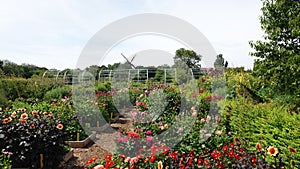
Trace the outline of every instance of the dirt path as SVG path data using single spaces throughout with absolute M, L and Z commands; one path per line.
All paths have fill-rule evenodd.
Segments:
M 66 169 L 83 169 L 86 162 L 90 159 L 96 157 L 102 159 L 103 159 L 108 152 L 96 144 L 92 143 L 94 144 L 89 145 L 85 148 L 74 148 L 74 157 L 69 160 L 64 166 L 63 168 Z
M 131 120 L 127 118 L 120 118 L 110 125 L 114 128 L 109 128 L 103 132 L 97 133 L 95 142 L 89 145 L 85 148 L 74 148 L 74 157 L 70 159 L 67 163 L 64 164 L 63 168 L 66 169 L 83 169 L 85 164 L 89 159 L 94 158 L 104 159 L 105 155 L 108 153 L 112 153 L 114 150 L 115 146 L 114 139 L 118 137 L 119 133 L 118 131 L 119 129 L 124 130 L 128 130 L 131 128 L 132 124 Z

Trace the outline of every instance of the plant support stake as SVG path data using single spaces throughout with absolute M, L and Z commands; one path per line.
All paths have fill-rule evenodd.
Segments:
M 43 158 L 43 154 L 40 154 L 40 168 L 44 168 L 44 162 L 43 164 L 44 159 Z
M 80 133 L 77 133 L 77 141 L 79 141 L 80 137 Z

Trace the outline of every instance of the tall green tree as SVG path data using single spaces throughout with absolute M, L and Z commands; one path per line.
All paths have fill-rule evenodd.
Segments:
M 174 58 L 174 61 L 175 65 L 186 64 L 187 67 L 190 68 L 194 69 L 202 67 L 200 63 L 202 56 L 198 54 L 194 51 L 193 50 L 189 50 L 182 48 L 181 48 L 177 50 L 176 51 Z
M 14 76 L 21 77 L 23 74 L 21 69 L 20 66 L 14 63 L 7 60 L 5 60 L 3 66 L 3 71 L 6 76 Z
M 196 76 L 192 77 L 192 75 L 199 74 L 201 66 L 201 64 L 200 64 L 202 56 L 198 54 L 194 51 L 193 50 L 189 50 L 182 48 L 181 48 L 177 50 L 176 51 L 174 58 L 174 66 L 172 67 L 176 68 L 177 78 L 177 82 L 181 84 L 181 83 L 185 83 L 192 78 L 197 78 Z
M 291 94 L 297 92 L 300 94 L 299 86 L 300 86 L 300 19 L 300 0 L 263 0 L 262 15 L 260 18 L 261 27 L 265 33 L 263 40 L 259 40 L 255 42 L 250 41 L 250 46 L 256 51 L 249 54 L 260 59 L 255 60 L 254 69 L 254 73 L 261 78 L 264 79 L 265 85 L 273 88 L 277 92 L 283 92 L 286 94 Z

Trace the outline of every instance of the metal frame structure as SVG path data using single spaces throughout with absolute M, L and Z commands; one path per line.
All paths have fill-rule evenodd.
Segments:
M 56 81 L 57 79 L 57 77 L 60 71 L 55 69 L 48 69 L 50 70 L 46 70 L 43 74 L 42 78 L 46 78 L 50 77 L 51 78 L 55 77 Z M 47 74 L 52 73 L 49 75 Z M 54 77 L 51 77 L 52 76 Z
M 103 81 L 107 80 L 111 81 L 113 77 L 118 76 L 121 78 L 118 80 L 125 80 L 139 82 L 144 82 L 148 80 L 149 80 L 149 69 L 118 69 L 116 70 L 102 70 L 95 76 L 98 76 L 98 81 Z M 43 78 L 55 78 L 55 81 L 57 81 L 61 78 L 66 84 L 70 84 L 74 82 L 82 82 L 92 79 L 90 78 L 95 78 L 97 77 L 92 77 L 90 74 L 86 75 L 86 71 L 76 70 L 64 70 L 60 71 L 55 69 L 48 69 L 50 70 L 46 70 L 43 74 Z M 166 84 L 172 81 L 172 79 L 177 79 L 177 73 L 175 68 L 165 68 L 167 69 L 163 69 L 164 73 L 164 84 Z M 191 70 L 192 74 L 194 73 Z M 71 73 L 71 77 L 70 79 L 70 75 Z
M 166 85 L 168 83 L 169 79 L 167 78 L 168 72 L 172 72 L 173 70 L 174 74 L 173 76 L 176 82 L 177 78 L 177 75 L 176 68 L 167 68 L 169 69 L 164 69 L 164 84 Z

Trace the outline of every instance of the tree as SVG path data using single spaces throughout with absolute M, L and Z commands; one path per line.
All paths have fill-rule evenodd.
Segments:
M 84 69 L 96 77 L 98 74 L 100 67 L 96 65 L 92 65 Z
M 5 60 L 3 66 L 3 71 L 6 76 L 19 76 L 23 73 L 20 72 L 22 72 L 19 66 L 19 65 L 16 64 L 7 60 Z
M 220 55 L 217 55 L 217 57 L 214 63 L 214 67 L 217 68 L 224 68 L 225 66 L 224 60 L 225 61 L 222 54 L 218 54 Z
M 19 66 L 18 66 L 21 71 L 20 73 L 22 73 L 18 76 L 22 76 L 24 78 L 30 78 L 34 75 L 40 75 L 41 69 L 43 68 L 40 68 L 34 65 L 27 64 L 23 64 Z M 42 71 L 44 72 L 45 70 L 43 69 Z
M 201 59 L 202 56 L 197 54 L 195 51 L 191 50 L 187 50 L 183 48 L 179 48 L 181 49 L 176 50 L 176 55 L 175 53 L 174 59 L 175 65 L 180 65 L 182 63 L 186 64 L 188 68 L 196 69 L 201 67 L 200 63 Z
M 112 64 L 108 64 L 107 69 L 112 70 L 113 70 L 117 69 L 120 65 L 122 63 L 119 62 L 117 63 L 115 63 L 111 65 Z
M 196 52 L 192 50 L 188 50 L 183 48 L 177 49 L 174 57 L 174 63 L 173 68 L 176 68 L 177 80 L 178 83 L 180 84 L 185 83 L 192 78 L 196 78 L 188 75 L 193 75 L 190 73 L 196 74 L 200 74 L 195 72 L 200 72 L 201 65 L 200 63 L 202 56 L 197 54 Z
M 3 65 L 4 63 L 1 59 L 0 61 L 0 69 L 3 70 Z
M 260 17 L 261 27 L 265 33 L 263 41 L 259 40 L 255 42 L 250 41 L 250 46 L 256 51 L 249 54 L 260 59 L 255 60 L 254 69 L 254 74 L 255 74 L 264 80 L 266 86 L 270 86 L 277 92 L 283 92 L 286 94 L 291 94 L 296 92 L 300 93 L 299 87 L 300 85 L 300 35 L 300 0 L 264 0 L 262 10 L 263 15 Z

